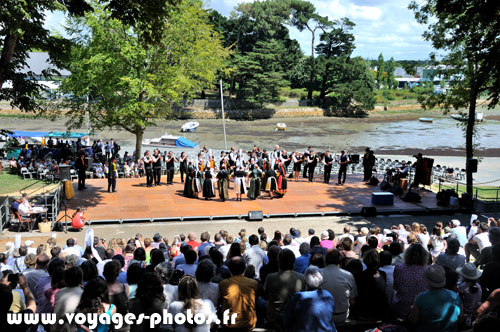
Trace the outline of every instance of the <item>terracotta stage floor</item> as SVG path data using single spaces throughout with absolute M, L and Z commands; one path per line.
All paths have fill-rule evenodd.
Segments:
M 320 182 L 309 183 L 288 181 L 288 191 L 284 198 L 271 200 L 266 192 L 263 197 L 253 201 L 243 198 L 242 202 L 235 201 L 235 195 L 231 184 L 229 200 L 225 202 L 215 199 L 211 201 L 191 199 L 182 196 L 183 186 L 180 182 L 180 178 L 176 177 L 172 186 L 163 185 L 147 189 L 144 178 L 134 179 L 117 179 L 117 193 L 107 193 L 107 179 L 86 179 L 87 190 L 78 191 L 76 181 L 74 182 L 75 196 L 68 204 L 68 212 L 72 213 L 77 207 L 87 207 L 86 218 L 91 221 L 104 220 L 154 218 L 171 218 L 205 216 L 222 216 L 247 215 L 248 211 L 259 210 L 266 214 L 312 213 L 325 212 L 348 213 L 359 213 L 362 207 L 371 206 L 371 192 L 380 191 L 379 187 L 368 186 L 360 181 L 362 177 L 355 175 L 348 175 L 347 183 L 341 187 L 333 183 L 327 184 Z M 379 212 L 420 210 L 439 209 L 436 203 L 435 194 L 427 191 L 420 191 L 422 202 L 417 204 L 405 202 L 395 197 L 393 206 L 376 206 Z

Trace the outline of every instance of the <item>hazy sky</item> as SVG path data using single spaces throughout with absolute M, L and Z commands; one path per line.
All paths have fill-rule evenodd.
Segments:
M 433 47 L 427 42 L 422 40 L 421 34 L 426 28 L 417 23 L 412 12 L 407 9 L 410 0 L 308 0 L 316 6 L 318 13 L 323 16 L 327 16 L 331 19 L 347 17 L 357 24 L 353 31 L 356 39 L 356 49 L 353 54 L 365 58 L 376 59 L 381 51 L 387 60 L 392 56 L 396 59 L 427 59 Z M 213 8 L 224 15 L 228 16 L 237 4 L 243 2 L 250 2 L 254 0 L 205 0 L 206 7 Z M 291 37 L 298 40 L 306 54 L 310 53 L 310 42 L 311 34 L 307 31 L 300 32 L 294 28 L 290 28 Z M 59 25 L 64 19 L 61 13 L 47 13 L 47 26 L 53 29 L 60 30 Z

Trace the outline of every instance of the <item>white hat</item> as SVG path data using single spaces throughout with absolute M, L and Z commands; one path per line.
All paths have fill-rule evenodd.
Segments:
M 455 228 L 456 227 L 457 227 L 461 225 L 460 221 L 456 219 L 454 219 L 451 221 Z
M 30 240 L 26 240 L 28 241 L 25 241 L 25 246 L 29 247 L 30 246 L 34 244 L 34 241 Z
M 5 247 L 7 251 L 8 251 L 14 248 L 14 243 L 10 241 L 6 243 L 5 242 Z
M 321 234 L 321 239 L 324 240 L 325 240 L 329 239 L 329 232 L 327 231 L 323 231 Z

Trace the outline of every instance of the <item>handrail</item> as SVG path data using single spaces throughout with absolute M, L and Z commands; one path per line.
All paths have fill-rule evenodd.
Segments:
M 6 197 L 5 199 L 0 206 L 0 235 L 3 231 L 3 228 L 5 224 L 9 221 L 10 211 L 9 197 Z

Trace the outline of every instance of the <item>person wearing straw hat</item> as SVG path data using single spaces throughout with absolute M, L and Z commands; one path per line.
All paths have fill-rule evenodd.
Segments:
M 482 273 L 476 267 L 473 263 L 468 263 L 461 267 L 457 268 L 456 271 L 460 274 L 462 278 L 462 282 L 458 283 L 458 292 L 463 303 L 464 311 L 464 323 L 466 327 L 471 327 L 474 319 L 475 313 L 481 304 L 482 291 L 481 287 L 477 281 L 481 277 Z
M 458 331 L 458 323 L 463 314 L 463 305 L 459 295 L 454 292 L 444 288 L 446 283 L 445 271 L 443 267 L 434 263 L 426 269 L 424 273 L 424 278 L 430 290 L 422 292 L 416 296 L 414 303 L 408 319 L 411 324 L 415 327 L 416 332 Z

